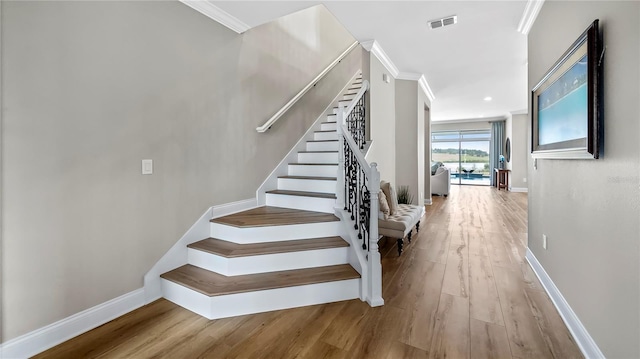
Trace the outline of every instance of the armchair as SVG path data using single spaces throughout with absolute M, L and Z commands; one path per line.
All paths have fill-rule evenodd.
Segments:
M 432 194 L 448 196 L 450 189 L 450 172 L 448 168 L 444 167 L 439 167 L 431 177 L 431 190 Z

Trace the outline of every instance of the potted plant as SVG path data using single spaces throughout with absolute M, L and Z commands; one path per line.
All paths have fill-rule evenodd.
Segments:
M 399 186 L 398 190 L 397 191 L 398 204 L 412 204 L 413 200 L 413 197 L 410 192 L 409 187 L 410 186 Z

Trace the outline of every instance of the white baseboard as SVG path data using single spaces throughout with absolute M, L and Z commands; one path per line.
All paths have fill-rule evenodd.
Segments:
M 145 290 L 141 288 L 103 303 L 31 332 L 6 342 L 0 345 L 0 358 L 9 359 L 17 359 L 28 358 L 99 326 L 145 305 Z
M 528 247 L 526 253 L 526 258 L 531 267 L 545 289 L 574 338 L 585 358 L 605 358 L 604 354 L 602 353 L 597 345 L 577 316 L 547 273 Z
M 528 188 L 512 187 L 509 190 L 512 192 L 522 192 L 526 193 L 528 192 Z
M 424 199 L 424 204 L 427 205 L 432 205 L 432 199 L 430 198 L 428 199 Z

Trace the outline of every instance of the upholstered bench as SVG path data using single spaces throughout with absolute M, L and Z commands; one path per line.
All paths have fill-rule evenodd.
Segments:
M 423 206 L 412 205 L 408 204 L 397 204 L 397 198 L 394 190 L 389 183 L 384 181 L 381 183 L 380 202 L 380 213 L 378 223 L 378 230 L 380 235 L 397 239 L 398 253 L 401 256 L 404 244 L 403 240 L 406 236 L 410 244 L 413 227 L 416 227 L 416 234 L 419 230 L 420 221 L 426 211 Z

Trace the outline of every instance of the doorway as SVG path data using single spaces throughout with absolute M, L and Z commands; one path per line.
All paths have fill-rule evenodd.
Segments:
M 444 131 L 432 133 L 432 162 L 440 162 L 449 169 L 451 176 L 451 183 L 461 185 L 476 185 L 489 186 L 492 174 L 490 170 L 489 160 L 490 156 L 490 143 L 491 135 L 490 130 L 463 130 L 459 131 Z

